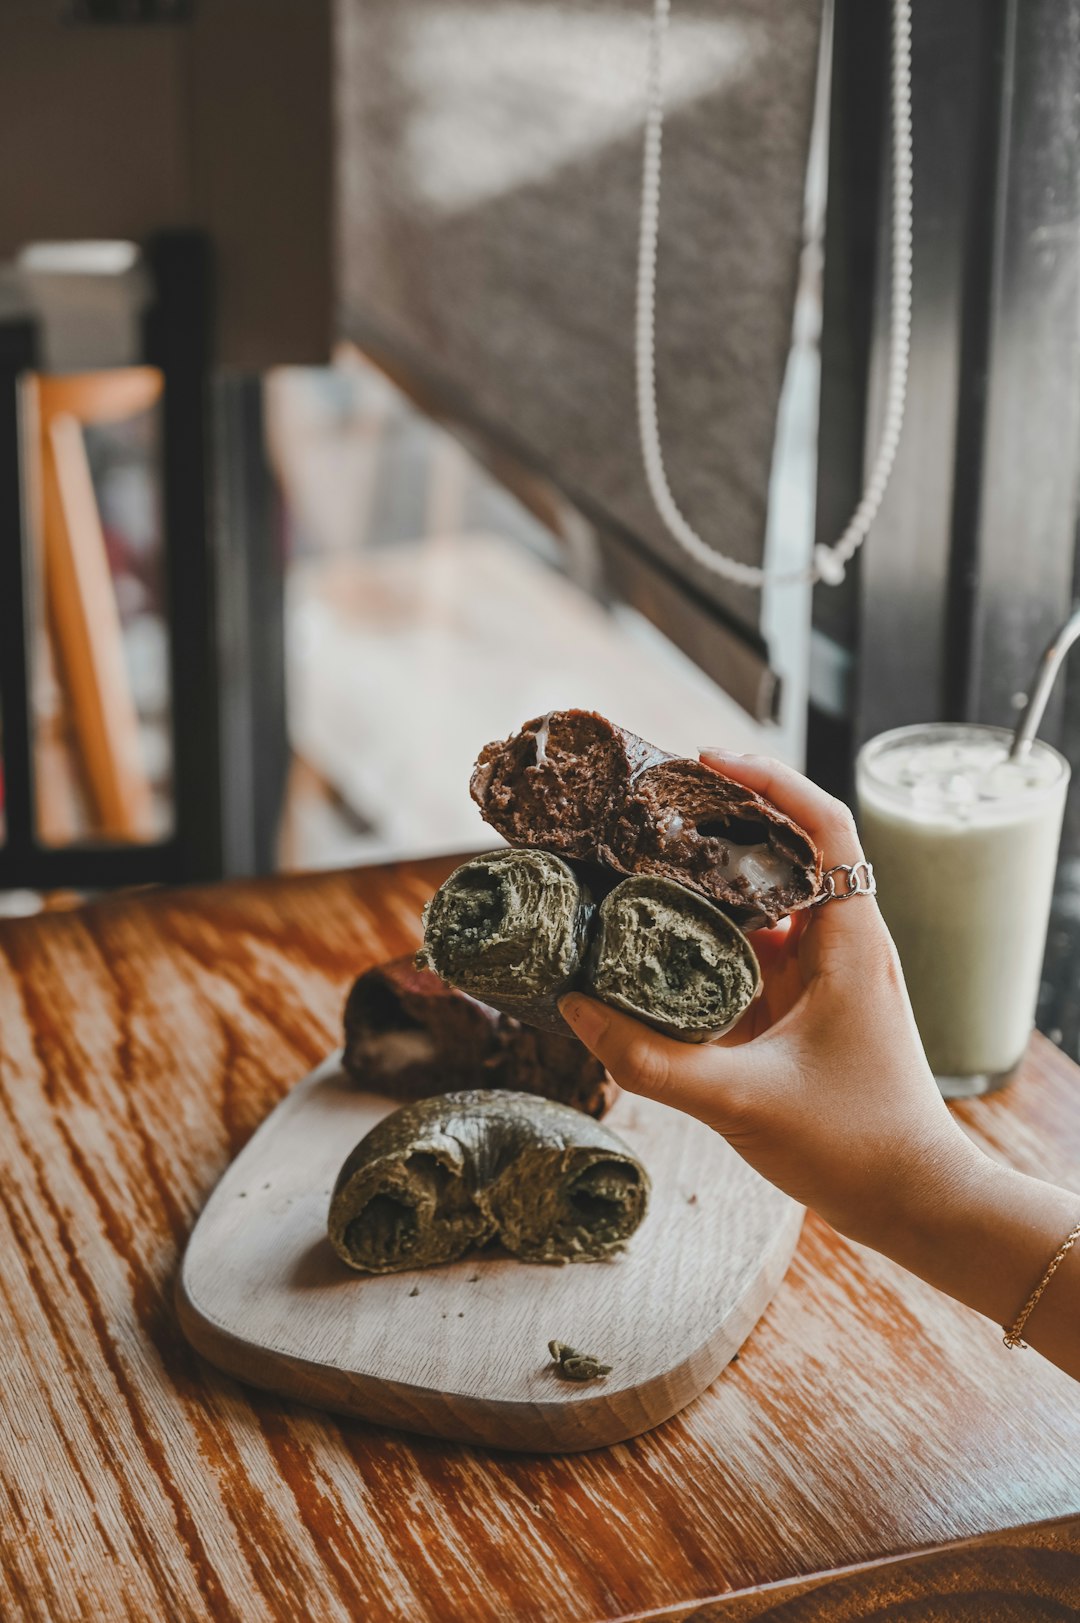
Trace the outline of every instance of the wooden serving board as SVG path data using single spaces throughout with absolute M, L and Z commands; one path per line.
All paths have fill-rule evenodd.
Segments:
M 333 1055 L 293 1089 L 262 1125 L 216 1187 L 188 1244 L 177 1284 L 177 1305 L 184 1333 L 206 1359 L 244 1381 L 320 1406 L 427 1434 L 507 1449 L 568 1452 L 608 1445 L 646 1431 L 679 1411 L 712 1382 L 737 1351 L 773 1295 L 795 1250 L 803 1209 L 760 1178 L 710 1129 L 664 1106 L 624 1094 L 606 1120 L 648 1167 L 653 1184 L 649 1213 L 624 1253 L 604 1262 L 557 1267 L 522 1263 L 505 1254 L 477 1254 L 443 1267 L 378 1277 L 361 1276 L 342 1265 L 325 1238 L 329 1192 L 347 1151 L 394 1106 L 390 1099 L 356 1090 Z M 556 1338 L 612 1364 L 612 1374 L 593 1383 L 571 1383 L 557 1374 L 546 1347 Z

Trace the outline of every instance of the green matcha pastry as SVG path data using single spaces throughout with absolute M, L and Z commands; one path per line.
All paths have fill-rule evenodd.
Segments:
M 417 961 L 453 986 L 526 1023 L 566 1035 L 567 1029 L 558 1011 L 557 999 L 578 984 L 595 909 L 591 893 L 565 861 L 545 851 L 507 849 L 474 858 L 455 870 L 435 894 L 424 913 L 424 943 Z
M 525 1262 L 560 1262 L 599 1260 L 624 1245 L 645 1216 L 650 1182 L 644 1168 L 615 1134 L 568 1106 L 522 1093 L 478 1090 L 430 1098 L 403 1107 L 380 1121 L 351 1152 L 341 1169 L 331 1197 L 327 1232 L 335 1251 L 352 1269 L 383 1275 L 453 1261 L 473 1248 L 497 1241 Z
M 530 1024 L 566 1033 L 556 1002 L 568 990 L 582 990 L 682 1040 L 696 1042 L 712 1040 L 733 1026 L 762 987 L 753 948 L 737 926 L 714 904 L 669 877 L 636 875 L 615 885 L 596 912 L 590 893 L 566 862 L 546 851 L 513 849 L 474 859 L 455 871 L 434 896 L 425 915 L 425 937 L 419 960 L 445 981 Z
M 760 970 L 752 948 L 738 927 L 711 903 L 671 879 L 655 876 L 628 878 L 613 889 L 601 905 L 586 968 L 584 991 L 684 1041 L 707 1042 L 731 1029 L 761 989 Z

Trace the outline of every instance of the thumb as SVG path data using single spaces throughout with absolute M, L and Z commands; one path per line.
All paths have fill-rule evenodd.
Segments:
M 626 1014 L 577 992 L 561 998 L 559 1007 L 569 1027 L 602 1063 L 620 1087 L 679 1109 L 715 1126 L 724 1113 L 725 1085 L 747 1066 L 740 1050 L 681 1042 L 658 1032 Z

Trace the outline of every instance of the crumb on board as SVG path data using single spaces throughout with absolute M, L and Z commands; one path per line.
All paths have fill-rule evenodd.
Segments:
M 584 1353 L 558 1340 L 551 1340 L 548 1345 L 549 1354 L 557 1366 L 557 1373 L 566 1379 L 582 1382 L 600 1378 L 610 1373 L 613 1366 L 601 1363 L 594 1355 Z
M 414 1285 L 408 1294 L 410 1298 L 418 1297 L 420 1293 L 418 1285 Z

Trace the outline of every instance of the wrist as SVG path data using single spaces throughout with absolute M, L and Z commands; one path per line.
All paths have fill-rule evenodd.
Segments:
M 972 1143 L 945 1110 L 933 1127 L 905 1135 L 903 1151 L 898 1153 L 894 1145 L 872 1179 L 873 1197 L 864 1204 L 857 1222 L 844 1227 L 847 1236 L 899 1262 L 908 1269 L 926 1276 L 924 1265 L 940 1247 L 943 1233 L 965 1221 L 964 1214 L 985 1203 L 985 1192 L 996 1173 L 1002 1170 Z
M 914 1154 L 880 1249 L 925 1278 L 948 1237 L 966 1232 L 993 1203 L 993 1185 L 1005 1170 L 977 1147 L 950 1118 L 951 1132 Z
M 853 1235 L 923 1279 L 1001 1325 L 1012 1323 L 1057 1247 L 1080 1215 L 1077 1195 L 991 1159 L 949 1118 L 953 1132 L 916 1152 L 890 1181 L 892 1193 L 873 1236 Z

